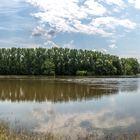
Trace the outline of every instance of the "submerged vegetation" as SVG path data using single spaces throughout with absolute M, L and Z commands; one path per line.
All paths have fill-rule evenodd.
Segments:
M 9 49 L 3 48 L 1 49 L 0 50 L 0 74 L 3 75 L 81 75 L 132 75 L 136 75 L 139 71 L 139 64 L 136 58 L 120 58 L 117 56 L 102 53 L 88 50 L 81 50 L 65 48 L 53 48 L 49 49 L 41 48 L 11 48 Z

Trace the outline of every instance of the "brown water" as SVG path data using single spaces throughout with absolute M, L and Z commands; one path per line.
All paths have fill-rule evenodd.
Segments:
M 0 120 L 8 122 L 10 127 L 17 130 L 21 127 L 29 132 L 39 132 L 43 133 L 50 132 L 62 135 L 69 135 L 73 136 L 79 134 L 91 133 L 94 132 L 102 134 L 105 133 L 124 133 L 135 132 L 140 133 L 140 78 L 58 78 L 54 79 L 42 78 L 0 78 Z

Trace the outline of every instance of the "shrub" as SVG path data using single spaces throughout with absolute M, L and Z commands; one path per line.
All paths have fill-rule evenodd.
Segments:
M 79 71 L 79 69 L 76 73 L 77 76 L 86 76 L 87 75 L 87 71 L 82 70 L 84 71 Z

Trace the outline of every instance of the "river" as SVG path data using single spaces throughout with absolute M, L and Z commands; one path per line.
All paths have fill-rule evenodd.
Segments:
M 29 132 L 45 133 L 50 132 L 55 134 L 64 135 L 69 135 L 74 137 L 78 134 L 84 135 L 87 133 L 97 133 L 101 135 L 105 133 L 110 133 L 114 134 L 134 132 L 140 133 L 140 78 L 103 78 L 83 77 L 75 78 L 71 77 L 65 78 L 66 77 L 52 78 L 39 77 L 13 78 L 7 77 L 9 78 L 0 77 L 0 120 L 8 122 L 10 129 L 19 129 L 23 128 Z

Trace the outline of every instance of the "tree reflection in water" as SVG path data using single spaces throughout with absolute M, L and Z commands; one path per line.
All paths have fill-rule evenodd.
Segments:
M 106 95 L 116 94 L 120 91 L 133 91 L 137 90 L 138 86 L 138 85 L 137 81 L 132 81 L 134 80 L 129 81 L 125 80 L 125 83 L 122 79 L 120 82 L 120 80 L 113 82 L 113 80 L 105 80 L 103 79 L 99 81 L 93 83 L 87 84 L 81 83 L 83 84 L 77 83 L 71 83 L 66 81 L 52 80 L 40 80 L 26 79 L 22 80 L 16 79 L 1 79 L 0 84 L 0 100 L 5 101 L 5 100 L 9 100 L 13 102 L 18 101 L 32 101 L 41 102 L 45 101 L 58 102 L 64 102 L 81 100 L 85 100 L 94 99 L 92 98 L 98 99 Z

